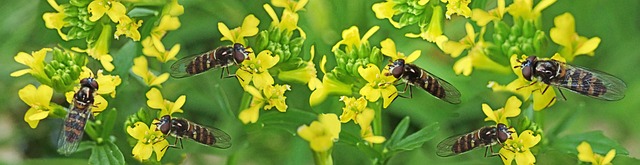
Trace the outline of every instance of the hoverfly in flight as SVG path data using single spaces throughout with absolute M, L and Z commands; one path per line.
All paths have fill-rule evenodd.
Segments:
M 495 152 L 494 153 L 492 146 L 498 144 L 503 144 L 506 140 L 511 138 L 511 134 L 514 133 L 504 124 L 500 123 L 495 126 L 487 126 L 466 134 L 450 137 L 440 142 L 437 146 L 437 155 L 442 157 L 446 157 L 461 154 L 479 147 L 485 147 L 485 157 L 487 157 L 487 151 L 490 150 L 492 154 L 489 156 L 495 156 L 500 154 Z
M 76 151 L 84 133 L 84 129 L 88 118 L 90 118 L 92 114 L 92 110 L 91 109 L 94 105 L 94 97 L 99 86 L 97 82 L 94 78 L 90 77 L 91 78 L 85 78 L 80 81 L 81 88 L 73 95 L 73 99 L 72 104 L 68 113 L 64 121 L 63 129 L 58 140 L 58 152 L 65 155 L 68 155 Z
M 231 74 L 228 67 L 233 65 L 237 65 L 241 63 L 248 58 L 248 54 L 252 52 L 247 51 L 243 44 L 236 43 L 232 46 L 221 46 L 213 50 L 204 53 L 199 55 L 190 56 L 180 59 L 171 65 L 171 76 L 175 78 L 182 78 L 197 75 L 206 71 L 213 69 L 217 69 L 222 68 L 223 72 L 226 68 L 227 75 L 224 78 L 233 77 L 236 75 Z M 223 76 L 221 73 L 221 79 Z
M 609 101 L 622 99 L 627 86 L 622 80 L 609 74 L 599 71 L 571 65 L 555 60 L 540 60 L 535 56 L 530 56 L 524 61 L 522 61 L 520 66 L 514 66 L 514 68 L 522 68 L 522 74 L 525 79 L 532 82 L 532 77 L 536 78 L 536 81 L 527 86 L 519 87 L 521 88 L 530 86 L 540 81 L 548 85 L 542 92 L 544 94 L 551 84 L 552 86 L 565 88 L 573 92 L 595 98 Z M 558 89 L 565 101 L 566 98 L 560 89 Z M 554 97 L 549 104 L 551 104 L 555 99 Z
M 394 63 L 388 65 L 389 67 L 389 71 L 388 75 L 393 75 L 397 79 L 401 79 L 405 82 L 405 86 L 404 91 L 399 93 L 405 93 L 410 84 L 412 86 L 418 86 L 432 95 L 440 99 L 453 104 L 459 104 L 461 95 L 459 91 L 452 85 L 446 81 L 423 69 L 413 64 L 408 64 L 402 59 L 398 59 L 392 62 Z M 412 88 L 409 88 L 410 96 L 408 97 L 412 97 Z
M 219 129 L 213 127 L 209 128 L 202 126 L 182 118 L 177 118 L 166 115 L 161 117 L 157 123 L 153 123 L 157 126 L 156 129 L 160 131 L 165 135 L 170 135 L 175 137 L 176 141 L 170 147 L 183 149 L 182 138 L 189 138 L 201 144 L 213 147 L 224 149 L 231 147 L 231 137 L 226 133 Z M 177 147 L 176 143 L 177 143 L 179 139 L 180 147 Z

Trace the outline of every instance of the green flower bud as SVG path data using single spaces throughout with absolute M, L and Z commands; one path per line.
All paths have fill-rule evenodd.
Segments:
M 287 33 L 286 35 L 287 31 L 283 31 L 283 33 L 281 39 L 279 41 L 280 44 L 284 45 L 288 45 L 291 39 L 291 35 L 287 35 Z
M 522 54 L 522 52 L 519 48 L 514 46 L 515 47 L 511 47 L 508 49 L 508 53 L 506 53 L 510 55 L 517 54 Z
M 50 103 L 49 116 L 56 118 L 60 118 L 62 119 L 66 118 L 66 116 L 68 112 L 67 108 L 59 105 L 53 102 Z
M 507 56 L 511 56 L 513 54 L 509 54 L 508 51 L 510 49 L 511 45 L 509 42 L 504 42 L 501 46 L 502 53 Z
M 536 30 L 533 24 L 533 22 L 529 21 L 525 21 L 523 25 L 523 36 L 529 38 L 533 37 L 537 29 Z
M 502 36 L 502 37 L 506 37 L 509 36 L 510 30 L 511 32 L 509 25 L 508 25 L 504 22 L 501 21 L 497 23 L 495 27 L 496 33 Z
M 382 62 L 383 58 L 383 57 L 380 52 L 380 49 L 376 47 L 373 47 L 373 48 L 370 54 L 369 59 L 369 63 L 377 64 Z
M 277 29 L 272 29 L 274 30 L 270 31 L 270 40 L 273 41 L 279 41 L 281 38 L 281 32 Z
M 256 43 L 256 50 L 265 50 L 267 46 L 269 43 L 269 32 L 265 30 L 259 33 Z

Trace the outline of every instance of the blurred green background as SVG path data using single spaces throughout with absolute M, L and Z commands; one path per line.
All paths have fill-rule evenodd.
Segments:
M 329 66 L 333 64 L 330 49 L 341 37 L 341 31 L 352 26 L 358 26 L 362 35 L 372 26 L 381 26 L 380 30 L 370 39 L 371 43 L 378 46 L 380 41 L 391 37 L 396 43 L 400 52 L 409 53 L 415 50 L 422 50 L 423 55 L 414 63 L 446 80 L 458 88 L 462 94 L 462 104 L 452 105 L 436 99 L 424 92 L 415 89 L 413 99 L 398 99 L 387 109 L 383 111 L 384 133 L 387 138 L 397 123 L 405 116 L 411 117 L 410 133 L 435 122 L 440 123 L 440 129 L 435 138 L 416 150 L 400 153 L 389 162 L 399 164 L 449 163 L 454 164 L 500 164 L 499 158 L 483 158 L 483 148 L 458 156 L 443 158 L 434 155 L 438 141 L 453 135 L 466 133 L 491 123 L 482 121 L 485 117 L 481 110 L 481 104 L 486 103 L 495 109 L 502 107 L 511 93 L 495 93 L 486 87 L 488 81 L 496 81 L 504 85 L 516 77 L 512 74 L 499 74 L 475 69 L 470 77 L 456 76 L 452 69 L 455 60 L 443 53 L 433 44 L 420 39 L 411 39 L 404 37 L 404 33 L 416 31 L 415 26 L 396 30 L 385 20 L 376 19 L 371 7 L 375 1 L 311 0 L 301 13 L 299 25 L 308 34 L 303 57 L 308 60 L 310 44 L 315 44 L 317 52 L 315 61 L 319 61 L 321 55 L 330 55 Z M 542 19 L 543 29 L 547 32 L 553 25 L 553 18 L 567 11 L 574 15 L 578 34 L 589 37 L 599 36 L 603 41 L 595 52 L 595 57 L 579 56 L 573 64 L 603 71 L 621 78 L 627 83 L 626 97 L 619 101 L 602 101 L 565 91 L 567 101 L 559 101 L 552 107 L 542 112 L 544 128 L 554 128 L 561 120 L 568 119 L 566 130 L 560 132 L 557 136 L 600 130 L 608 137 L 618 142 L 628 150 L 631 157 L 640 157 L 640 129 L 637 125 L 640 93 L 640 79 L 633 68 L 640 65 L 640 1 L 562 0 L 544 10 Z M 236 116 L 243 90 L 235 79 L 219 79 L 219 72 L 213 71 L 202 75 L 185 79 L 170 79 L 162 85 L 165 99 L 174 100 L 181 94 L 187 95 L 183 117 L 204 125 L 217 127 L 229 133 L 233 139 L 234 147 L 224 150 L 211 148 L 186 140 L 183 150 L 170 149 L 163 159 L 174 160 L 186 157 L 186 163 L 193 164 L 229 163 L 246 164 L 312 164 L 313 160 L 307 142 L 292 134 L 297 126 L 291 126 L 292 130 L 272 129 L 260 129 L 259 125 L 243 126 Z M 54 11 L 44 0 L 5 1 L 0 7 L 0 91 L 4 92 L 0 99 L 0 143 L 0 164 L 38 163 L 44 159 L 54 159 L 63 157 L 55 152 L 58 131 L 61 129 L 61 120 L 52 118 L 44 119 L 36 129 L 31 129 L 23 119 L 28 106 L 19 99 L 17 91 L 28 84 L 38 84 L 32 76 L 10 77 L 9 73 L 26 67 L 12 60 L 19 51 L 30 52 L 46 47 L 53 47 L 62 42 L 55 30 L 45 28 L 42 13 Z M 178 30 L 169 32 L 163 40 L 166 46 L 178 43 L 182 46 L 178 58 L 207 51 L 228 43 L 219 42 L 221 35 L 217 29 L 217 22 L 223 22 L 231 28 L 239 26 L 246 15 L 254 14 L 261 20 L 260 29 L 267 29 L 271 20 L 261 6 L 269 1 L 224 1 L 193 0 L 178 2 L 185 7 L 184 15 L 179 17 L 182 25 Z M 118 89 L 117 96 L 109 105 L 118 109 L 119 114 L 114 134 L 127 162 L 131 164 L 137 163 L 131 156 L 131 147 L 126 143 L 127 135 L 122 126 L 124 119 L 146 105 L 145 93 L 147 88 L 130 75 L 121 75 L 124 81 Z M 325 103 L 311 109 L 308 104 L 309 89 L 305 85 L 293 84 L 292 91 L 286 93 L 289 109 L 340 114 L 343 103 L 337 101 L 339 97 L 329 97 Z M 335 164 L 368 164 L 370 160 L 356 148 L 342 143 L 336 143 L 333 153 Z M 445 34 L 455 41 L 465 35 L 463 25 L 468 20 L 455 15 L 451 20 L 446 20 L 444 27 Z M 539 156 L 538 163 L 561 162 L 576 163 L 578 158 L 565 154 L 556 154 L 560 156 Z M 117 51 L 129 38 L 122 39 L 112 43 L 111 53 L 118 61 Z M 71 155 L 76 163 L 86 162 L 89 152 Z M 162 68 L 165 73 L 172 62 L 162 65 L 153 59 L 149 59 L 152 68 Z M 53 102 L 66 105 L 62 94 L 55 94 Z M 358 130 L 356 125 L 343 123 L 343 130 Z M 275 114 L 275 111 L 261 111 L 261 117 Z M 249 39 L 251 44 L 256 39 Z

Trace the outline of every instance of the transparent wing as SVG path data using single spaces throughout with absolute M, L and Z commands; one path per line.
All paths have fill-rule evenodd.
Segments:
M 566 74 L 563 79 L 560 79 L 556 81 L 552 81 L 551 85 L 562 87 L 576 93 L 589 96 L 595 98 L 605 100 L 619 100 L 624 98 L 624 93 L 627 89 L 627 85 L 620 79 L 607 73 L 602 72 L 597 70 L 566 64 Z
M 196 60 L 202 56 L 206 54 L 207 53 L 204 54 L 194 55 L 181 58 L 171 65 L 171 68 L 170 75 L 175 78 L 182 78 L 196 75 L 204 72 L 204 71 L 193 73 L 191 71 L 187 71 L 188 68 L 194 67 L 192 62 Z
M 458 135 L 447 138 L 438 143 L 437 148 L 436 154 L 441 157 L 446 157 L 461 154 L 454 151 L 454 146 L 457 141 L 461 138 L 467 135 L 468 134 L 461 134 L 463 135 Z
M 225 132 L 217 128 L 213 127 L 206 127 L 212 134 L 215 140 L 215 141 L 211 146 L 218 148 L 225 149 L 230 147 L 231 145 L 231 137 Z
M 439 85 L 443 88 L 445 92 L 445 96 L 443 98 L 439 98 L 447 102 L 454 104 L 458 104 L 462 101 L 460 99 L 461 95 L 459 91 L 452 85 L 446 81 L 423 69 L 424 72 L 428 73 L 428 75 L 436 79 L 437 80 Z
M 65 119 L 63 124 L 63 128 L 61 131 L 60 136 L 58 140 L 58 150 L 57 150 L 60 154 L 67 155 L 74 153 L 77 149 L 82 139 L 84 133 L 84 129 L 87 121 L 91 114 L 91 106 L 87 106 L 87 110 L 82 110 L 72 106 Z

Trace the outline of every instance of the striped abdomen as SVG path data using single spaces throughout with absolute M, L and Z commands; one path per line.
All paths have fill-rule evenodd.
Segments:
M 426 72 L 422 70 L 422 73 L 419 81 L 419 86 L 434 96 L 441 99 L 445 98 L 446 96 L 445 90 L 441 85 L 437 79 L 430 75 Z
M 177 137 L 184 138 L 189 138 L 194 140 L 202 144 L 211 146 L 212 145 L 216 143 L 216 140 L 214 139 L 214 135 L 206 128 L 192 122 L 183 119 L 177 118 L 172 118 L 173 122 L 178 123 L 180 124 L 174 124 L 174 126 L 180 126 L 172 129 L 175 133 L 176 138 Z
M 74 107 L 69 111 L 68 117 L 65 119 L 64 126 L 65 139 L 68 143 L 72 143 L 81 140 L 84 130 L 85 125 L 91 111 L 87 108 L 81 109 Z
M 451 148 L 453 152 L 457 154 L 465 152 L 473 149 L 480 146 L 485 146 L 485 145 L 480 138 L 479 133 L 480 135 L 481 130 L 479 130 L 462 136 L 453 144 L 452 148 Z
M 607 88 L 600 79 L 591 72 L 578 68 L 568 67 L 564 75 L 563 75 L 557 79 L 552 79 L 551 82 L 552 84 L 560 86 L 576 92 L 585 95 L 596 97 L 603 95 L 607 92 Z
M 186 67 L 186 72 L 193 75 L 196 74 L 206 71 L 212 68 L 216 68 L 221 67 L 221 61 L 216 59 L 216 54 L 220 52 L 216 49 L 205 53 L 201 55 L 194 58 L 193 59 Z

